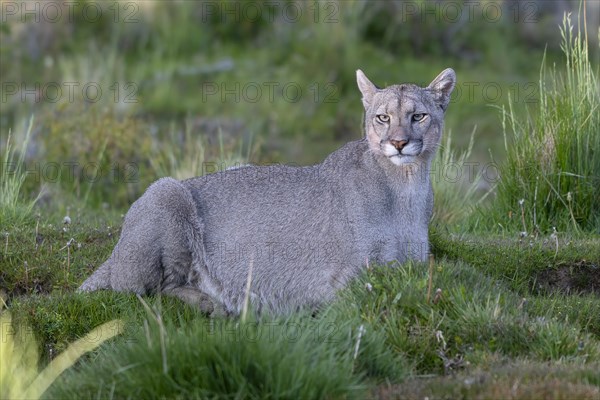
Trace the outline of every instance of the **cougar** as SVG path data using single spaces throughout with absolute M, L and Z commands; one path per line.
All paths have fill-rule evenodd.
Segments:
M 165 177 L 153 183 L 131 207 L 124 219 L 120 238 L 111 255 L 78 289 L 84 292 L 106 289 L 144 294 L 161 293 L 175 296 L 207 313 L 239 314 L 246 303 L 255 309 L 283 313 L 307 307 L 314 308 L 334 298 L 336 291 L 343 287 L 370 263 L 403 262 L 410 259 L 424 261 L 429 254 L 428 228 L 433 206 L 433 193 L 429 175 L 430 166 L 441 139 L 444 117 L 456 79 L 453 69 L 445 69 L 425 88 L 412 84 L 393 85 L 382 89 L 375 86 L 360 69 L 356 72 L 364 110 L 364 138 L 348 143 L 328 156 L 322 163 L 307 167 L 277 166 L 245 166 L 181 181 Z

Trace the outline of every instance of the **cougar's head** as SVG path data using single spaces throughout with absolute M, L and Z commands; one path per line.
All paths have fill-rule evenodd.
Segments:
M 432 158 L 440 142 L 443 126 L 444 113 L 449 103 L 451 93 L 455 85 L 456 78 L 455 72 L 449 68 L 443 71 L 425 88 L 410 84 L 393 85 L 382 89 L 377 88 L 365 75 L 361 70 L 357 70 L 357 80 L 365 110 L 365 132 L 370 149 L 375 153 L 387 157 L 394 165 L 401 165 L 426 161 Z

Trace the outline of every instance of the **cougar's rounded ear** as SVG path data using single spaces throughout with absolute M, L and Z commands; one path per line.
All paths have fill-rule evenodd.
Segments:
M 358 87 L 362 94 L 362 100 L 365 110 L 369 107 L 372 102 L 373 97 L 377 90 L 377 88 L 366 76 L 359 68 L 356 72 L 357 80 Z
M 445 111 L 448 105 L 450 100 L 450 96 L 455 86 L 456 82 L 456 75 L 453 69 L 447 68 L 440 73 L 429 85 L 427 89 L 431 90 L 436 100 L 442 109 Z

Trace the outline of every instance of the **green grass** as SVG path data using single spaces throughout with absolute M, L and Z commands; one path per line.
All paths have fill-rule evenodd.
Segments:
M 476 208 L 483 204 L 491 191 L 482 193 L 479 187 L 483 181 L 482 173 L 475 168 L 469 168 L 475 136 L 475 130 L 473 130 L 467 149 L 458 153 L 452 145 L 452 132 L 447 133 L 432 165 L 432 171 L 430 175 L 435 195 L 434 208 L 432 219 L 437 224 L 452 225 L 464 220 L 471 215 Z
M 549 384 L 561 394 L 573 389 L 584 398 L 591 398 L 600 385 L 594 378 L 600 357 L 600 298 L 594 293 L 563 292 L 561 286 L 538 287 L 539 273 L 565 266 L 600 265 L 599 238 L 559 237 L 558 252 L 552 240 L 468 234 L 460 236 L 434 228 L 431 236 L 437 261 L 433 269 L 431 294 L 428 302 L 429 266 L 417 263 L 374 267 L 339 295 L 339 299 L 313 316 L 300 313 L 283 318 L 209 319 L 178 300 L 165 297 L 145 298 L 154 310 L 149 312 L 135 295 L 110 292 L 77 294 L 72 291 L 108 256 L 118 236 L 120 214 L 78 209 L 73 199 L 70 225 L 62 225 L 63 209 L 49 210 L 36 220 L 30 219 L 9 231 L 8 251 L 2 253 L 1 281 L 16 326 L 30 326 L 38 342 L 42 365 L 93 328 L 116 317 L 125 321 L 125 333 L 79 361 L 50 387 L 47 398 L 99 397 L 339 397 L 390 396 L 404 391 L 415 399 L 424 394 L 463 393 L 466 398 L 504 396 L 507 382 L 513 382 L 516 376 L 505 369 L 507 364 L 516 364 L 526 377 L 517 392 L 541 397 Z M 81 247 L 74 246 L 69 258 L 65 244 L 72 236 Z M 541 378 L 543 370 L 555 378 Z M 38 244 L 35 231 L 45 239 Z M 560 374 L 567 367 L 570 374 Z
M 375 393 L 384 397 L 409 385 L 416 385 L 407 393 L 434 393 L 459 391 L 471 399 L 482 393 L 499 397 L 512 375 L 502 370 L 507 363 L 516 363 L 530 376 L 520 389 L 543 394 L 543 381 L 563 392 L 574 387 L 586 396 L 600 386 L 593 378 L 600 355 L 600 298 L 594 293 L 564 293 L 552 288 L 540 289 L 535 284 L 539 272 L 564 265 L 600 264 L 599 239 L 560 238 L 558 252 L 552 242 L 541 239 L 530 244 L 528 239 L 473 236 L 431 232 L 437 262 L 433 270 L 432 293 L 428 301 L 429 266 L 416 263 L 371 268 L 334 302 L 314 316 L 299 314 L 282 319 L 267 317 L 242 322 L 236 319 L 208 319 L 194 309 L 170 297 L 146 298 L 153 308 L 151 314 L 134 295 L 110 292 L 76 294 L 72 292 L 110 253 L 117 237 L 121 216 L 93 211 L 71 214 L 72 222 L 63 232 L 62 209 L 27 222 L 12 230 L 7 253 L 2 253 L 2 286 L 7 292 L 15 326 L 30 326 L 38 342 L 42 365 L 93 328 L 116 317 L 126 322 L 125 334 L 91 354 L 58 379 L 47 394 L 48 398 L 94 397 L 99 392 L 101 397 L 360 397 Z M 565 364 L 577 371 L 551 381 L 541 379 L 538 372 L 546 368 L 557 376 Z M 67 255 L 64 246 L 71 236 L 84 245 L 71 254 L 69 275 L 65 274 Z M 35 230 L 45 238 L 36 248 Z M 164 346 L 160 346 L 161 325 L 165 331 Z M 25 271 L 25 262 L 36 269 Z M 442 294 L 435 300 L 438 287 Z M 473 378 L 475 384 L 463 384 Z
M 181 132 L 173 124 L 169 127 L 168 134 L 163 146 L 156 146 L 150 159 L 150 165 L 153 176 L 160 177 L 169 176 L 180 180 L 202 175 L 249 163 L 253 153 L 257 151 L 257 146 L 253 144 L 251 138 L 233 139 L 234 133 L 224 131 L 220 126 L 215 137 L 209 138 L 194 131 L 192 119 L 187 119 Z
M 600 393 L 597 371 L 600 365 L 582 367 L 573 365 L 540 363 L 521 360 L 511 361 L 494 356 L 492 362 L 494 366 L 492 371 L 476 368 L 472 370 L 461 372 L 451 376 L 428 379 L 413 379 L 399 385 L 393 385 L 373 391 L 374 397 L 385 398 L 422 399 L 426 397 L 433 399 L 488 399 L 492 400 L 548 398 L 569 400 L 573 399 L 590 400 L 597 399 Z
M 317 325 L 295 317 L 286 321 L 272 321 L 264 325 L 248 322 L 196 320 L 184 328 L 177 330 L 168 324 L 164 326 L 165 336 L 160 338 L 161 328 L 150 322 L 146 331 L 134 335 L 128 343 L 119 343 L 92 362 L 83 363 L 79 371 L 66 375 L 63 382 L 48 397 L 106 396 L 156 398 L 166 397 L 205 398 L 314 398 L 347 396 L 363 388 L 358 374 L 352 374 L 352 342 L 350 336 L 339 333 L 333 344 L 325 345 L 312 329 Z
M 527 232 L 549 232 L 553 226 L 560 231 L 584 231 L 600 233 L 600 155 L 597 150 L 600 146 L 600 93 L 598 89 L 598 65 L 594 66 L 589 53 L 594 50 L 587 40 L 587 32 L 574 31 L 570 17 L 565 16 L 561 33 L 566 69 L 564 73 L 553 69 L 549 72 L 544 60 L 540 74 L 540 98 L 538 110 L 524 119 L 518 118 L 514 115 L 515 104 L 510 103 L 505 115 L 511 134 L 506 132 L 507 161 L 501 170 L 502 177 L 494 210 L 497 216 L 496 222 L 507 230 L 517 227 Z M 517 217 L 509 224 L 503 218 L 511 212 L 516 215 L 525 214 L 523 224 Z
M 428 298 L 428 267 L 422 264 L 390 265 L 370 269 L 333 303 L 314 316 L 299 314 L 282 319 L 265 317 L 244 322 L 234 319 L 208 319 L 177 300 L 165 298 L 146 299 L 154 308 L 150 313 L 134 295 L 105 292 L 82 295 L 57 290 L 51 295 L 14 298 L 10 308 L 20 323 L 30 323 L 48 358 L 59 351 L 75 338 L 107 320 L 117 317 L 127 322 L 125 335 L 86 358 L 59 379 L 48 394 L 48 398 L 70 398 L 80 396 L 153 397 L 341 397 L 363 397 L 368 390 L 392 390 L 416 379 L 425 390 L 437 390 L 433 384 L 441 379 L 447 389 L 462 385 L 462 380 L 441 377 L 449 374 L 494 376 L 499 388 L 506 378 L 493 372 L 506 362 L 522 364 L 531 377 L 531 385 L 540 379 L 535 377 L 539 368 L 561 369 L 560 365 L 570 365 L 578 371 L 560 379 L 561 384 L 574 383 L 590 390 L 600 388 L 600 382 L 593 379 L 600 356 L 599 310 L 600 300 L 597 296 L 572 294 L 564 297 L 513 289 L 514 281 L 496 271 L 493 264 L 466 264 L 468 253 L 461 260 L 437 262 L 433 271 L 433 289 L 441 288 L 441 296 Z M 493 247 L 479 244 L 479 254 L 498 260 Z M 485 388 L 477 385 L 464 389 L 473 396 Z M 452 255 L 438 250 L 440 259 Z
M 0 59 L 3 82 L 49 83 L 79 82 L 74 103 L 85 103 L 85 107 L 76 107 L 66 99 L 67 88 L 63 86 L 63 97 L 57 102 L 24 103 L 19 95 L 9 95 L 3 105 L 2 128 L 17 125 L 24 114 L 34 111 L 41 125 L 48 152 L 36 154 L 38 161 L 57 162 L 66 150 L 80 162 L 98 162 L 102 141 L 95 138 L 90 149 L 85 139 L 96 136 L 105 119 L 109 142 L 115 130 L 125 139 L 120 152 L 106 151 L 104 163 L 140 161 L 130 143 L 132 137 L 141 149 L 148 139 L 160 141 L 169 131 L 163 128 L 174 122 L 179 126 L 188 117 L 226 126 L 234 122 L 243 128 L 239 135 L 254 135 L 266 149 L 257 161 L 311 163 L 321 160 L 341 143 L 360 136 L 362 108 L 355 80 L 355 70 L 361 67 L 379 86 L 409 81 L 427 85 L 443 68 L 451 66 L 457 71 L 459 82 L 447 119 L 447 127 L 457 133 L 455 141 L 460 147 L 467 148 L 470 130 L 477 125 L 481 134 L 474 146 L 474 156 L 481 161 L 503 141 L 496 113 L 487 104 L 503 105 L 510 91 L 520 106 L 536 100 L 536 93 L 529 84 L 537 80 L 538 55 L 543 49 L 519 45 L 518 30 L 508 21 L 488 25 L 478 12 L 474 24 L 465 24 L 454 38 L 455 46 L 442 50 L 439 38 L 454 31 L 453 23 L 440 24 L 431 16 L 424 25 L 419 18 L 382 24 L 382 19 L 402 14 L 394 3 L 378 2 L 368 6 L 359 2 L 297 2 L 303 11 L 302 17 L 292 23 L 284 23 L 281 17 L 285 2 L 272 6 L 276 22 L 263 19 L 254 24 L 215 14 L 208 18 L 202 18 L 202 2 L 184 2 L 175 7 L 156 2 L 138 4 L 137 23 L 113 23 L 114 11 L 108 3 L 99 21 L 92 23 L 82 21 L 77 36 L 69 35 L 69 24 L 53 23 L 49 32 L 43 32 L 43 25 L 10 20 L 1 34 L 3 55 Z M 55 45 L 47 45 L 42 60 L 21 44 L 35 34 L 46 35 Z M 83 102 L 80 88 L 93 81 L 103 89 L 103 96 L 95 103 Z M 303 91 L 298 101 L 292 101 L 282 92 L 286 84 L 297 85 Z M 257 84 L 263 91 L 258 101 L 247 101 L 243 88 Z M 240 88 L 237 101 L 231 95 L 223 100 L 223 85 L 231 89 L 237 84 Z M 220 88 L 216 95 L 205 95 L 206 84 L 215 84 Z M 501 94 L 487 96 L 483 88 L 487 85 L 498 87 Z M 335 23 L 323 22 L 332 6 L 335 12 Z M 321 8 L 319 23 L 314 22 L 313 7 Z M 268 82 L 277 84 L 273 96 L 269 96 Z M 269 2 L 255 1 L 264 10 L 270 9 Z M 83 2 L 73 11 L 79 16 Z M 488 35 L 478 34 L 485 25 Z M 426 38 L 419 46 L 417 37 Z M 549 50 L 548 57 L 554 59 L 554 52 Z M 470 96 L 469 87 L 476 88 Z
M 45 214 L 30 218 L 24 223 L 2 225 L 8 234 L 3 240 L 0 261 L 3 266 L 0 272 L 0 282 L 2 289 L 10 295 L 26 295 L 38 293 L 48 293 L 54 290 L 71 290 L 86 276 L 92 272 L 101 258 L 109 255 L 118 238 L 121 220 L 118 214 L 108 212 L 104 213 L 88 212 L 73 207 L 73 211 L 55 211 L 49 216 Z M 70 213 L 71 224 L 65 224 L 63 218 Z M 112 216 L 106 221 L 107 214 Z
M 556 251 L 556 242 L 546 239 L 522 239 L 488 235 L 483 238 L 479 235 L 456 235 L 434 231 L 431 236 L 435 254 L 446 259 L 461 260 L 492 277 L 503 281 L 524 300 L 528 310 L 540 316 L 549 310 L 557 317 L 565 321 L 576 321 L 587 331 L 600 338 L 600 303 L 598 296 L 600 289 L 597 272 L 600 261 L 600 238 L 592 236 L 586 239 L 563 238 L 558 241 L 558 251 Z M 583 286 L 569 278 L 575 275 L 582 270 Z M 556 271 L 564 271 L 560 279 L 547 279 Z
M 86 217 L 75 215 L 66 237 L 61 228 L 42 221 L 36 229 L 44 234 L 46 250 L 35 248 L 36 221 L 31 221 L 13 233 L 18 240 L 9 243 L 9 258 L 3 258 L 2 286 L 9 289 L 9 306 L 16 326 L 29 325 L 36 335 L 43 364 L 94 327 L 117 317 L 126 322 L 125 334 L 84 359 L 57 380 L 48 393 L 48 398 L 69 398 L 81 396 L 122 397 L 363 397 L 368 393 L 399 390 L 413 381 L 419 393 L 461 390 L 469 396 L 490 392 L 480 384 L 464 386 L 463 380 L 483 376 L 499 390 L 509 377 L 494 372 L 507 362 L 520 364 L 532 376 L 526 386 L 534 393 L 543 393 L 536 372 L 542 368 L 560 371 L 560 364 L 572 365 L 577 371 L 552 383 L 564 389 L 573 385 L 586 392 L 600 387 L 592 378 L 600 356 L 600 298 L 592 293 L 565 293 L 537 289 L 535 278 L 539 272 L 559 265 L 575 265 L 583 261 L 599 265 L 598 238 L 561 240 L 558 253 L 550 242 L 520 243 L 518 239 L 431 234 L 437 261 L 432 274 L 432 294 L 428 301 L 429 266 L 416 263 L 375 267 L 369 270 L 334 302 L 314 316 L 299 314 L 282 319 L 265 317 L 244 322 L 234 319 L 208 319 L 194 309 L 174 299 L 163 297 L 145 299 L 154 307 L 150 313 L 134 295 L 109 292 L 76 295 L 72 290 L 109 254 L 116 239 L 120 217 L 89 212 Z M 65 278 L 66 251 L 59 248 L 68 236 L 87 244 L 73 253 L 69 279 Z M 28 278 L 22 266 L 25 261 L 49 275 L 29 271 Z M 47 220 L 60 221 L 61 212 L 44 216 Z M 40 283 L 38 295 L 32 281 Z M 161 348 L 161 328 L 165 333 Z M 442 293 L 435 299 L 436 288 Z
M 550 235 L 536 239 L 527 237 L 523 238 L 494 235 L 485 235 L 463 234 L 459 235 L 434 229 L 430 236 L 434 249 L 434 253 L 453 259 L 462 259 L 477 267 L 484 268 L 498 278 L 504 278 L 510 281 L 513 289 L 522 291 L 535 289 L 535 274 L 549 268 L 557 268 L 563 266 L 574 266 L 582 260 L 593 265 L 600 263 L 600 255 L 599 238 L 591 235 L 586 239 L 574 239 L 568 236 L 552 239 Z M 485 246 L 485 253 L 480 252 L 481 246 Z
M 8 225 L 8 221 L 15 222 L 29 216 L 37 198 L 30 200 L 24 198 L 23 186 L 27 177 L 24 162 L 33 124 L 33 115 L 30 119 L 23 141 L 18 152 L 14 149 L 14 139 L 9 131 L 4 150 L 4 154 L 0 168 L 0 219 Z M 6 236 L 8 232 L 2 232 Z M 19 158 L 15 159 L 17 153 Z

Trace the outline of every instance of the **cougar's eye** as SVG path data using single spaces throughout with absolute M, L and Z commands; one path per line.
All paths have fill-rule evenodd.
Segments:
M 378 114 L 376 117 L 378 121 L 384 123 L 388 123 L 390 119 L 389 115 L 383 114 Z
M 420 114 L 413 114 L 412 116 L 412 120 L 417 122 L 423 120 L 425 118 L 426 114 L 422 113 Z

